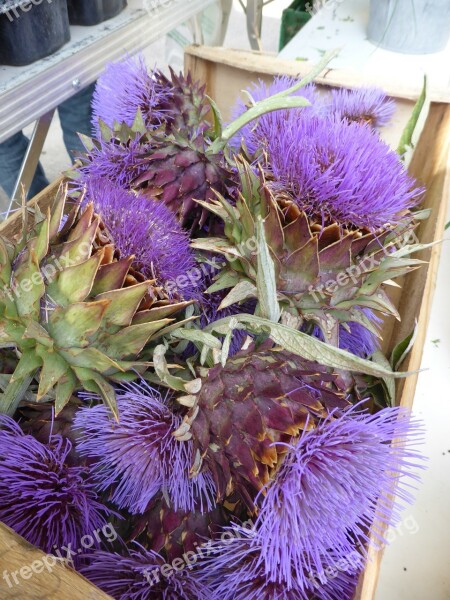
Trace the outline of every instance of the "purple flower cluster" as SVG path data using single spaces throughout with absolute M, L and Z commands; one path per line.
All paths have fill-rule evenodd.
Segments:
M 103 74 L 98 78 L 93 100 L 93 118 L 92 122 L 98 137 L 102 137 L 99 125 L 99 118 L 112 129 L 115 123 L 124 123 L 131 127 L 138 111 L 140 109 L 146 128 L 150 131 L 159 127 L 167 117 L 166 111 L 162 107 L 167 97 L 171 95 L 171 89 L 159 83 L 148 70 L 142 53 L 134 57 L 130 57 L 122 61 L 108 64 Z
M 358 90 L 335 90 L 330 93 L 320 93 L 314 85 L 308 85 L 294 93 L 309 99 L 311 106 L 298 109 L 274 111 L 243 128 L 235 138 L 235 145 L 244 145 L 254 157 L 262 150 L 267 158 L 266 168 L 276 188 L 289 192 L 297 203 L 309 216 L 346 225 L 374 230 L 389 223 L 397 223 L 404 211 L 416 205 L 424 192 L 406 172 L 399 158 L 381 139 L 373 127 L 385 126 L 393 116 L 395 105 L 382 91 L 375 88 L 362 88 Z M 254 102 L 292 87 L 297 82 L 293 78 L 277 77 L 270 86 L 260 82 L 247 91 Z M 241 115 L 249 106 L 241 100 L 234 109 L 234 117 Z
M 139 545 L 135 550 L 125 550 L 122 554 L 99 551 L 90 556 L 89 564 L 81 569 L 83 575 L 108 594 L 118 600 L 210 600 L 214 597 L 210 589 L 195 577 L 188 568 L 173 572 L 169 577 L 164 577 L 161 569 L 165 564 L 163 557 L 152 551 L 146 550 Z
M 339 327 L 339 347 L 362 358 L 370 357 L 379 347 L 379 336 L 360 323 L 351 321 L 343 325 L 342 323 Z M 382 323 L 382 319 L 375 314 L 372 310 L 365 308 L 361 310 L 376 328 L 380 327 Z M 317 325 L 312 332 L 312 335 L 324 342 L 324 337 L 320 328 Z
M 0 414 L 0 520 L 31 543 L 47 553 L 66 547 L 77 550 L 81 545 L 81 539 L 103 527 L 111 513 L 96 494 L 94 482 L 86 466 L 67 466 L 68 458 L 72 445 L 70 441 L 58 435 L 51 437 L 46 445 L 29 435 L 25 435 L 17 423 L 9 417 Z
M 369 541 L 368 529 L 378 538 L 379 543 L 383 543 L 382 528 L 397 523 L 402 506 L 391 501 L 392 490 L 398 485 L 398 496 L 405 503 L 412 501 L 411 483 L 419 479 L 414 469 L 422 466 L 423 458 L 416 448 L 423 434 L 418 422 L 413 419 L 408 411 L 400 408 L 384 409 L 373 416 L 353 407 L 338 417 L 334 412 L 314 430 L 304 432 L 299 441 L 291 447 L 284 462 L 275 479 L 260 497 L 260 511 L 256 524 L 261 546 L 261 556 L 267 576 L 272 580 L 283 582 L 289 587 L 295 585 L 295 577 L 303 587 L 309 584 L 303 573 L 308 572 L 322 573 L 327 567 L 327 554 L 331 548 L 337 556 L 344 557 L 354 552 L 357 545 Z
M 333 412 L 315 429 L 305 432 L 294 446 L 289 446 L 285 460 L 274 479 L 258 496 L 259 514 L 252 529 L 234 524 L 228 530 L 229 536 L 214 543 L 208 557 L 199 564 L 197 573 L 200 580 L 213 588 L 216 597 L 222 600 L 270 600 L 307 599 L 311 597 L 326 600 L 349 600 L 353 597 L 357 576 L 365 561 L 365 543 L 369 541 L 369 529 L 380 543 L 384 542 L 382 533 L 387 525 L 396 525 L 402 506 L 392 503 L 391 493 L 397 485 L 402 502 L 411 502 L 411 482 L 419 480 L 413 469 L 421 466 L 423 459 L 414 446 L 421 441 L 422 429 L 405 409 L 384 409 L 373 416 L 354 407 L 341 413 Z
M 75 416 L 74 427 L 79 430 L 79 441 L 77 451 L 94 462 L 94 477 L 99 490 L 111 489 L 111 500 L 120 508 L 127 508 L 133 513 L 143 513 L 154 496 L 161 491 L 166 494 L 175 510 L 208 512 L 214 507 L 215 486 L 209 473 L 202 473 L 191 479 L 189 470 L 193 462 L 193 441 L 178 441 L 173 434 L 181 425 L 182 417 L 174 413 L 170 406 L 171 395 L 164 396 L 144 382 L 126 384 L 116 397 L 120 421 L 116 424 L 105 406 L 83 407 Z
M 333 89 L 331 92 L 331 102 L 329 106 L 329 111 L 341 119 L 345 119 L 362 123 L 367 123 L 373 127 L 377 128 L 385 126 L 392 120 L 395 112 L 395 103 L 392 99 L 388 98 L 382 90 L 375 88 L 360 88 L 351 90 L 345 89 Z
M 274 179 L 274 187 L 290 193 L 297 205 L 310 216 L 326 222 L 335 221 L 341 224 L 374 230 L 389 223 L 394 224 L 400 221 L 405 211 L 416 205 L 422 197 L 422 189 L 416 187 L 416 182 L 407 173 L 399 158 L 379 137 L 377 133 L 368 126 L 332 118 L 327 119 L 304 115 L 288 128 L 273 128 L 267 143 L 268 164 L 267 169 Z
M 214 542 L 208 549 L 208 557 L 201 562 L 194 571 L 199 581 L 213 591 L 211 598 L 226 600 L 308 600 L 312 597 L 317 600 L 351 600 L 357 583 L 358 568 L 350 560 L 347 568 L 337 572 L 333 578 L 318 578 L 316 573 L 307 571 L 307 563 L 300 567 L 301 573 L 293 572 L 291 585 L 267 575 L 262 556 L 263 549 L 261 536 L 255 530 L 234 523 L 224 531 L 221 541 Z M 324 558 L 324 563 L 330 566 L 337 564 L 337 558 L 329 551 Z M 285 540 L 287 547 L 292 543 L 288 536 Z
M 195 260 L 189 245 L 189 238 L 179 224 L 175 216 L 164 203 L 123 190 L 101 177 L 87 181 L 85 202 L 92 201 L 96 212 L 100 214 L 118 249 L 123 257 L 134 255 L 134 266 L 149 279 L 156 279 L 157 284 L 163 286 L 170 295 L 177 291 L 186 301 L 195 298 L 200 294 L 193 281 L 179 290 L 176 283 L 179 277 L 183 277 L 195 267 Z

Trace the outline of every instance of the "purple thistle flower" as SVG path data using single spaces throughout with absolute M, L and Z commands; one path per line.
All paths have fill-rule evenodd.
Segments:
M 375 128 L 382 127 L 388 124 L 391 120 L 395 112 L 395 103 L 392 99 L 388 98 L 382 90 L 377 88 L 361 88 L 352 90 L 344 89 L 333 89 L 331 92 L 331 100 L 330 111 L 336 115 L 341 119 L 345 119 L 349 121 L 365 122 Z
M 359 357 L 366 358 L 372 355 L 379 347 L 379 337 L 360 323 L 351 321 L 339 326 L 339 348 L 347 351 Z M 383 320 L 377 316 L 372 310 L 363 307 L 362 311 L 365 315 L 377 329 L 382 324 Z M 319 326 L 315 326 L 311 335 L 325 342 L 323 333 Z
M 130 383 L 123 386 L 123 390 L 118 392 L 117 401 L 120 421 L 116 424 L 105 405 L 82 408 L 75 416 L 74 427 L 80 430 L 77 452 L 94 460 L 93 473 L 98 489 L 103 490 L 111 488 L 111 499 L 118 507 L 129 509 L 133 514 L 143 513 L 154 496 L 162 490 L 175 510 L 207 512 L 214 508 L 215 487 L 210 473 L 202 473 L 191 479 L 189 471 L 193 461 L 193 444 L 191 440 L 180 442 L 172 435 L 182 423 L 182 417 L 173 413 L 169 405 L 170 395 L 164 397 L 143 380 L 138 383 Z
M 289 451 L 275 479 L 265 492 L 265 497 L 259 495 L 260 510 L 256 525 L 261 551 L 261 561 L 269 577 L 290 587 L 297 584 L 306 588 L 309 584 L 304 572 L 322 573 L 327 565 L 324 559 L 331 548 L 337 556 L 346 557 L 353 551 L 356 543 L 369 541 L 368 529 L 372 528 L 379 541 L 385 543 L 382 534 L 383 526 L 397 524 L 402 503 L 412 502 L 411 485 L 404 480 L 418 481 L 419 477 L 414 469 L 421 467 L 422 457 L 415 448 L 422 435 L 420 424 L 411 417 L 409 411 L 401 408 L 386 408 L 374 415 L 361 412 L 353 407 L 338 417 L 333 412 L 314 430 L 304 432 L 298 442 Z M 398 483 L 396 492 L 402 502 L 393 504 L 389 496 Z M 297 573 L 297 583 L 292 573 Z
M 9 417 L 0 414 L 0 520 L 32 544 L 49 554 L 63 546 L 75 550 L 81 547 L 81 539 L 104 527 L 111 512 L 99 499 L 87 467 L 83 466 L 68 466 L 67 462 L 72 446 L 70 440 L 58 435 L 52 436 L 47 444 L 43 444 L 31 436 L 24 434 L 17 423 Z
M 362 565 L 361 561 L 349 560 L 346 569 L 337 572 L 333 578 L 324 577 L 324 573 L 302 572 L 301 578 L 293 571 L 291 586 L 270 576 L 266 571 L 261 553 L 262 549 L 260 538 L 256 530 L 232 523 L 230 527 L 226 528 L 220 539 L 208 545 L 208 555 L 193 569 L 199 581 L 212 589 L 213 593 L 210 597 L 222 600 L 308 600 L 313 597 L 317 600 L 350 600 L 353 596 L 357 581 L 357 574 Z M 338 564 L 336 556 L 331 552 L 325 554 L 324 562 L 328 568 Z M 292 541 L 286 541 L 289 546 Z M 305 583 L 301 586 L 302 579 Z
M 379 339 L 377 335 L 359 323 L 355 322 L 347 322 L 346 327 L 340 324 L 339 333 L 339 347 L 342 349 L 362 358 L 370 357 L 375 351 L 379 349 L 380 345 Z M 382 323 L 382 319 L 374 315 L 372 320 L 376 320 L 377 324 Z M 363 312 L 372 312 L 368 309 Z
M 278 110 L 264 115 L 257 120 L 247 125 L 240 130 L 233 140 L 236 148 L 243 140 L 250 154 L 254 154 L 261 148 L 265 147 L 268 137 L 274 129 L 284 129 L 290 126 L 291 121 L 295 121 L 302 117 L 302 111 L 307 110 L 312 113 L 320 115 L 324 113 L 324 106 L 320 94 L 317 93 L 315 85 L 309 84 L 296 92 L 291 96 L 303 96 L 311 103 L 311 107 L 286 110 Z M 298 79 L 287 76 L 278 76 L 268 85 L 261 80 L 247 89 L 248 93 L 255 103 L 288 89 L 298 83 Z M 234 107 L 232 113 L 232 121 L 243 114 L 250 106 L 250 100 L 247 96 L 244 100 L 240 99 Z
M 138 109 L 140 109 L 147 129 L 152 130 L 158 128 L 167 116 L 165 110 L 161 108 L 161 104 L 171 94 L 171 90 L 157 81 L 147 69 L 143 55 L 139 54 L 135 57 L 129 57 L 119 62 L 109 63 L 97 82 L 93 100 L 93 116 L 92 123 L 100 139 L 101 135 L 99 124 L 99 119 L 105 122 L 112 129 L 115 122 L 124 123 L 131 127 L 135 119 Z
M 343 225 L 367 228 L 372 231 L 389 223 L 398 223 L 404 211 L 414 206 L 420 201 L 423 189 L 416 187 L 416 181 L 409 176 L 396 153 L 391 150 L 368 125 L 347 122 L 334 118 L 319 118 L 305 113 L 302 118 L 291 122 L 291 127 L 273 128 L 267 140 L 268 168 L 275 180 L 272 184 L 275 188 L 289 191 L 298 206 L 310 216 L 326 222 L 335 221 Z
M 115 140 L 107 141 L 100 139 L 95 141 L 93 148 L 86 148 L 86 155 L 84 159 L 84 164 L 76 169 L 76 178 L 71 184 L 72 189 L 82 191 L 86 182 L 92 179 L 105 178 L 117 186 L 129 191 L 133 180 L 143 173 L 148 167 L 142 159 L 142 153 L 147 153 L 150 143 L 143 143 L 140 136 L 136 135 L 125 143 Z
M 122 554 L 97 551 L 89 556 L 89 564 L 81 568 L 81 573 L 98 587 L 117 600 L 209 600 L 213 597 L 210 590 L 204 584 L 199 582 L 187 566 L 182 569 L 171 569 L 169 576 L 164 576 L 161 570 L 165 565 L 163 557 L 136 544 L 137 550 L 126 549 Z
M 187 278 L 186 274 L 195 268 L 196 263 L 191 249 L 188 234 L 182 229 L 175 216 L 164 203 L 146 197 L 133 194 L 113 185 L 107 179 L 98 178 L 87 181 L 85 202 L 92 201 L 96 212 L 100 214 L 118 249 L 123 257 L 135 255 L 134 266 L 148 278 L 157 280 L 157 284 L 164 287 L 169 296 L 179 293 L 185 300 L 196 299 L 200 293 L 193 278 Z M 181 277 L 187 284 L 181 288 L 178 283 Z

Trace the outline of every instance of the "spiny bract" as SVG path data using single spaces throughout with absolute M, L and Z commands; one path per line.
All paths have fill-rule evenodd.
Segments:
M 65 406 L 76 389 L 83 388 L 99 395 L 112 410 L 116 412 L 115 391 L 108 379 L 120 379 L 139 368 L 136 358 L 148 341 L 173 320 L 169 318 L 188 303 L 169 299 L 164 291 L 132 268 L 133 256 L 116 258 L 114 242 L 90 203 L 82 211 L 76 204 L 61 227 L 67 195 L 60 190 L 51 212 L 45 217 L 36 210 L 36 225 L 28 231 L 24 222 L 22 239 L 13 245 L 7 240 L 0 238 L 0 341 L 3 346 L 16 348 L 20 355 L 20 360 L 1 402 L 1 412 L 14 413 L 32 377 L 39 372 L 38 402 L 55 388 L 55 401 L 57 413 Z

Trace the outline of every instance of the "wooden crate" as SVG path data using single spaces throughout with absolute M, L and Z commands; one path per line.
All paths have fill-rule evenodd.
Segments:
M 305 76 L 311 68 L 311 64 L 299 61 L 289 61 L 256 52 L 197 46 L 191 46 L 185 52 L 185 71 L 191 70 L 194 80 L 199 80 L 206 84 L 206 93 L 214 98 L 226 121 L 231 115 L 231 109 L 243 90 L 253 81 L 261 80 L 269 84 L 275 75 Z M 426 187 L 427 192 L 422 207 L 431 209 L 431 216 L 421 223 L 417 231 L 418 237 L 423 244 L 443 239 L 448 200 L 450 191 L 450 99 L 446 102 L 431 100 L 409 167 L 409 172 Z M 438 244 L 431 248 L 414 255 L 428 263 L 403 279 L 401 288 L 392 297 L 401 317 L 400 323 L 392 318 L 387 320 L 383 329 L 383 349 L 389 357 L 391 350 L 412 331 L 417 319 L 418 329 L 414 347 L 401 366 L 404 371 L 416 371 L 420 368 L 442 245 Z M 419 85 L 414 89 L 393 87 L 391 80 L 384 85 L 378 79 L 377 84 L 396 100 L 397 109 L 391 125 L 383 130 L 382 136 L 393 148 L 397 147 L 401 133 L 410 116 L 418 96 Z M 369 549 L 370 560 L 360 579 L 354 600 L 372 600 L 375 594 L 383 550 Z M 315 81 L 323 87 L 357 87 L 362 85 L 355 75 L 346 71 L 329 69 Z M 412 408 L 418 373 L 397 381 L 397 404 Z
M 186 54 L 186 68 L 192 71 L 195 78 L 206 82 L 208 93 L 215 99 L 226 118 L 230 116 L 230 109 L 242 89 L 258 78 L 269 81 L 277 74 L 304 75 L 312 66 L 307 64 L 281 60 L 261 54 L 217 48 L 191 47 Z M 450 106 L 444 102 L 432 102 L 409 169 L 428 189 L 423 206 L 432 209 L 431 218 L 421 223 L 417 234 L 423 243 L 442 239 L 444 228 L 450 184 L 449 152 L 450 144 Z M 62 566 L 56 566 L 51 573 L 34 574 L 29 580 L 21 579 L 20 585 L 9 588 L 2 577 L 3 571 L 14 572 L 42 558 L 43 554 L 0 523 L 0 598 L 23 600 L 38 598 L 53 600 L 101 600 L 110 598 L 75 572 Z M 441 245 L 436 245 L 432 249 L 422 252 L 420 257 L 429 263 L 405 278 L 401 292 L 396 301 L 402 320 L 400 324 L 387 323 L 384 333 L 384 349 L 389 351 L 412 330 L 415 320 L 419 323 L 417 339 L 414 348 L 402 366 L 404 370 L 418 370 L 420 366 L 439 260 Z M 397 142 L 400 133 L 410 114 L 416 98 L 414 90 L 396 90 L 390 87 L 385 90 L 397 99 L 398 107 L 392 126 L 384 132 L 385 139 L 393 145 Z M 371 561 L 362 575 L 355 600 L 370 600 L 374 597 L 382 553 L 371 549 Z M 412 406 L 417 374 L 397 384 L 399 405 Z M 341 73 L 329 71 L 317 81 L 323 85 L 355 87 L 359 82 L 349 76 L 343 77 Z M 17 213 L 0 225 L 0 235 L 13 239 L 21 230 L 21 216 Z M 37 203 L 44 210 L 53 199 L 60 181 L 50 186 L 29 203 L 29 211 Z

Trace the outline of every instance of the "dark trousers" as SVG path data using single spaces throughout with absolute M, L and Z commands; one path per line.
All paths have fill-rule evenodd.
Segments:
M 65 146 L 72 160 L 78 152 L 83 152 L 84 148 L 77 134 L 82 133 L 90 136 L 92 132 L 91 117 L 91 102 L 95 84 L 92 84 L 74 96 L 62 103 L 58 108 Z M 0 144 L 0 185 L 10 198 L 12 195 L 29 142 L 28 138 L 20 131 L 4 142 Z M 49 184 L 41 164 L 39 163 L 27 197 L 32 198 Z

